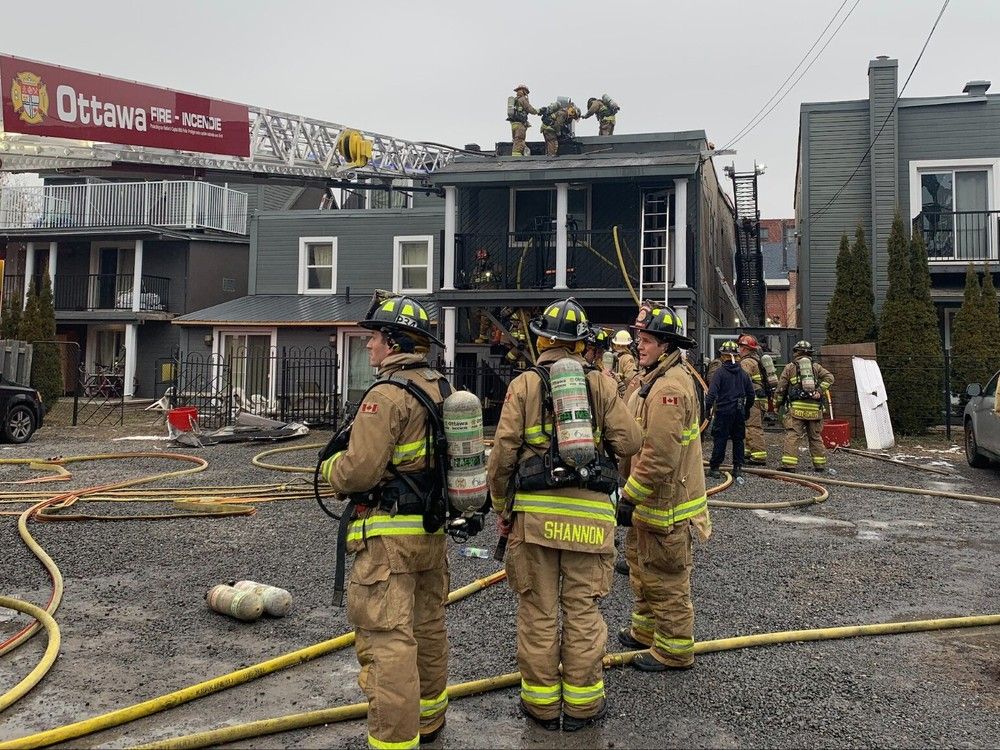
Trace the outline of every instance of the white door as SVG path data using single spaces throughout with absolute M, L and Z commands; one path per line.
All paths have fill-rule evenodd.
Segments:
M 888 449 L 894 446 L 894 435 L 888 408 L 887 394 L 879 367 L 876 361 L 853 356 L 852 363 L 855 376 L 857 393 L 861 410 L 867 446 L 870 450 Z

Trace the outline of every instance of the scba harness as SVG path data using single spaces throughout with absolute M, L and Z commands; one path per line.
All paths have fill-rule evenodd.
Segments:
M 608 495 L 617 489 L 619 476 L 617 464 L 606 445 L 606 454 L 596 453 L 593 461 L 583 467 L 571 467 L 561 457 L 558 450 L 558 433 L 555 427 L 555 412 L 553 402 L 550 375 L 548 369 L 536 365 L 529 369 L 540 378 L 543 390 L 541 424 L 541 434 L 549 439 L 549 447 L 543 455 L 533 454 L 519 464 L 515 478 L 515 487 L 517 491 L 530 492 L 569 487 L 577 487 Z M 590 384 L 585 378 L 592 431 L 597 435 L 597 427 Z
M 388 385 L 400 388 L 415 398 L 427 412 L 424 441 L 425 469 L 415 472 L 401 472 L 390 459 L 385 468 L 393 477 L 366 491 L 349 495 L 346 509 L 338 517 L 324 507 L 324 512 L 339 519 L 334 601 L 337 606 L 343 605 L 347 547 L 351 523 L 366 520 L 371 510 L 376 508 L 388 512 L 390 518 L 401 516 L 421 516 L 424 533 L 433 534 L 440 532 L 450 517 L 457 520 L 447 528 L 448 533 L 463 540 L 475 535 L 482 527 L 482 512 L 472 517 L 465 516 L 451 508 L 447 499 L 447 479 L 448 451 L 441 405 L 411 380 L 394 373 L 387 378 L 378 380 L 365 391 L 360 402 L 377 386 Z M 320 464 L 349 445 L 354 418 L 338 432 L 320 454 Z M 436 377 L 442 403 L 452 392 L 451 386 L 444 378 Z M 424 364 L 401 369 L 423 368 L 431 372 Z M 367 533 L 367 526 L 362 523 L 362 534 Z

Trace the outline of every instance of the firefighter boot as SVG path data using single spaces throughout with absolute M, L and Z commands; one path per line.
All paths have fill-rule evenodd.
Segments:
M 558 731 L 560 728 L 560 718 L 558 717 L 547 719 L 540 719 L 529 712 L 525 707 L 523 703 L 519 704 L 522 715 L 531 720 L 547 731 Z
M 585 727 L 595 725 L 605 718 L 608 711 L 606 702 L 597 713 L 592 716 L 585 718 L 579 718 L 564 714 L 562 718 L 562 728 L 564 732 L 575 732 Z
M 629 565 L 627 560 L 624 555 L 619 556 L 615 563 L 615 571 L 622 575 L 629 576 Z
M 427 733 L 421 733 L 419 739 L 420 745 L 429 744 L 435 742 L 446 725 L 446 721 L 443 721 L 441 725 L 432 731 Z
M 667 665 L 657 659 L 651 654 L 647 652 L 636 656 L 632 662 L 632 666 L 642 671 L 649 672 L 684 671 L 694 668 L 694 663 L 683 665 Z
M 633 650 L 641 650 L 648 649 L 649 645 L 641 642 L 632 635 L 630 628 L 621 628 L 618 633 L 618 641 L 624 646 Z

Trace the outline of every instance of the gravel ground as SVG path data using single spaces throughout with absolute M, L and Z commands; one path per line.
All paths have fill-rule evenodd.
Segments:
M 331 606 L 335 525 L 310 500 L 262 504 L 251 517 L 34 524 L 31 530 L 65 575 L 65 597 L 57 615 L 63 639 L 59 660 L 41 684 L 2 716 L 0 741 L 48 729 L 144 700 L 349 631 L 344 610 Z M 440 747 L 957 747 L 996 746 L 1000 732 L 1000 630 L 976 629 L 798 644 L 703 655 L 692 672 L 651 676 L 623 668 L 606 673 L 611 712 L 602 727 L 564 736 L 543 732 L 518 717 L 515 688 L 453 702 Z M 697 548 L 694 595 L 697 640 L 772 631 L 999 612 L 1000 507 L 832 486 L 828 503 L 779 511 L 715 510 L 713 539 Z M 104 733 L 72 741 L 72 747 L 122 747 L 207 729 L 363 700 L 353 653 L 345 650 Z M 450 608 L 451 682 L 464 681 L 514 671 L 514 600 L 504 583 Z M 842 453 L 831 460 L 840 478 L 996 495 L 1000 489 L 997 472 L 968 469 L 959 453 L 937 440 L 929 450 L 909 443 L 904 451 L 924 462 L 951 461 L 962 477 L 949 480 Z M 206 610 L 203 593 L 215 583 L 247 577 L 290 589 L 295 600 L 289 617 L 242 624 Z M 249 459 L 267 445 L 228 445 L 196 452 L 211 462 L 206 472 L 161 483 L 173 487 L 296 481 L 299 476 L 254 468 Z M 0 517 L 1 592 L 42 605 L 49 595 L 48 577 L 18 537 L 14 516 Z M 26 446 L 0 448 L 0 458 L 94 454 L 130 450 L 167 450 L 163 442 L 110 442 L 98 431 L 45 430 Z M 365 747 L 363 722 L 356 721 L 240 742 L 250 748 Z M 72 465 L 73 481 L 33 487 L 55 492 L 179 467 L 155 458 Z M 745 487 L 728 489 L 719 498 L 754 501 L 799 499 L 807 490 L 751 476 Z M 0 694 L 34 668 L 45 646 L 41 635 L 1 660 Z M 498 570 L 494 561 L 462 558 L 454 545 L 449 553 L 453 588 Z M 602 606 L 612 634 L 627 623 L 632 599 L 621 576 Z M 86 504 L 82 513 L 168 512 L 168 506 Z M 27 619 L 0 609 L 0 641 L 15 632 Z M 3 482 L 34 476 L 25 468 L 0 467 Z M 307 464 L 312 450 L 281 457 L 278 462 Z M 492 550 L 496 535 L 488 530 L 473 544 Z

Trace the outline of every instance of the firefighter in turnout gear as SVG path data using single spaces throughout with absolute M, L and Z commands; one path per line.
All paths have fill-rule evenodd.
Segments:
M 584 309 L 572 299 L 554 302 L 530 324 L 540 353 L 536 367 L 515 378 L 508 388 L 488 462 L 489 483 L 501 533 L 509 535 L 506 563 L 509 584 L 517 596 L 517 662 L 522 676 L 520 702 L 522 712 L 547 730 L 558 730 L 575 731 L 604 717 L 606 709 L 602 662 L 608 630 L 596 602 L 610 591 L 614 558 L 615 508 L 609 495 L 619 485 L 611 454 L 622 458 L 636 453 L 642 440 L 639 428 L 629 416 L 612 380 L 591 368 L 584 377 L 592 434 L 593 461 L 586 474 L 561 460 L 559 445 L 560 428 L 554 415 L 550 388 L 555 390 L 555 363 L 562 365 L 568 360 L 586 367 L 581 355 L 590 332 Z
M 629 387 L 638 372 L 636 360 L 631 351 L 633 341 L 632 337 L 626 329 L 617 331 L 612 339 L 612 349 L 615 355 L 615 361 L 614 372 L 620 384 L 620 393 L 624 394 Z
M 624 542 L 635 600 L 630 627 L 619 631 L 619 641 L 628 648 L 649 650 L 632 661 L 637 669 L 653 672 L 690 668 L 694 662 L 694 613 L 691 599 L 692 535 L 696 532 L 703 541 L 710 536 L 711 528 L 702 463 L 699 396 L 693 379 L 681 361 L 681 350 L 693 347 L 696 343 L 681 332 L 681 323 L 673 309 L 645 302 L 632 329 L 637 331 L 641 387 L 629 397 L 628 410 L 645 435 L 640 453 L 622 465 L 622 476 L 627 476 L 619 509 L 619 523 L 630 527 Z
M 746 459 L 749 464 L 766 465 L 767 457 L 767 449 L 763 426 L 763 416 L 768 410 L 768 402 L 766 386 L 766 377 L 760 361 L 760 349 L 757 339 L 749 334 L 743 334 L 736 340 L 739 347 L 739 366 L 750 376 L 754 390 L 754 404 L 746 423 Z
M 425 504 L 412 488 L 420 488 L 433 471 L 429 452 L 428 411 L 416 398 L 397 384 L 374 384 L 358 408 L 346 448 L 321 463 L 322 476 L 339 495 L 363 498 L 347 507 L 354 512 L 346 534 L 347 553 L 355 555 L 347 595 L 347 615 L 356 632 L 356 650 L 361 669 L 357 681 L 369 700 L 368 743 L 371 748 L 415 748 L 436 736 L 445 723 L 448 649 L 444 610 L 449 588 L 445 535 L 441 528 L 428 532 L 423 515 Z M 367 346 L 371 365 L 377 368 L 379 381 L 406 379 L 440 405 L 446 394 L 444 376 L 429 367 L 426 356 L 431 342 L 443 345 L 431 333 L 426 309 L 410 297 L 394 296 L 374 304 L 362 326 L 372 330 Z
M 524 156 L 527 129 L 530 125 L 528 119 L 529 114 L 538 115 L 539 111 L 531 105 L 528 97 L 530 92 L 527 86 L 523 83 L 517 85 L 514 90 L 515 96 L 509 98 L 507 119 L 511 123 L 512 137 L 512 156 Z
M 558 156 L 559 140 L 571 137 L 572 132 L 570 126 L 573 121 L 580 119 L 580 110 L 571 102 L 560 105 L 550 105 L 541 112 L 542 122 L 541 131 L 545 141 L 547 156 Z
M 787 403 L 788 409 L 784 420 L 785 432 L 780 470 L 792 471 L 798 466 L 798 451 L 801 438 L 806 436 L 814 470 L 820 472 L 826 471 L 827 465 L 826 450 L 822 440 L 823 414 L 824 403 L 834 382 L 834 375 L 812 360 L 813 352 L 812 345 L 807 341 L 798 341 L 793 348 L 793 360 L 785 366 L 780 376 L 775 397 L 777 406 Z
M 583 120 L 596 115 L 599 125 L 599 135 L 604 136 L 608 136 L 613 135 L 616 121 L 616 115 L 620 108 L 617 103 L 606 94 L 599 98 L 592 97 L 588 99 L 588 108 L 585 114 L 581 115 Z

